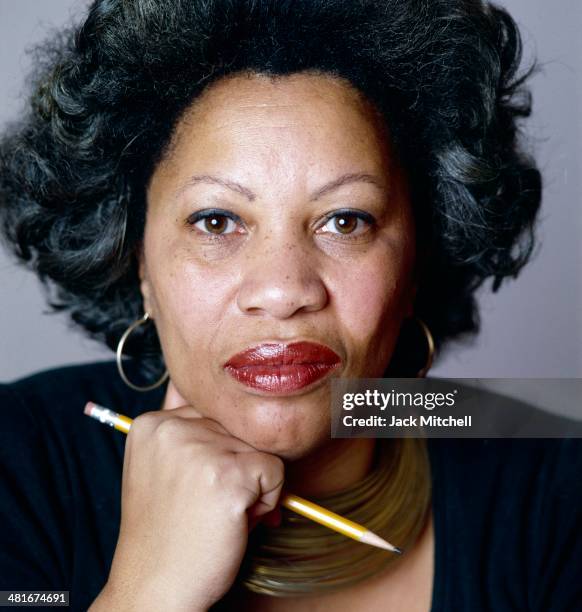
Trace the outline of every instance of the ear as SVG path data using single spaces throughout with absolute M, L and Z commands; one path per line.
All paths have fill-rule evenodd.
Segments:
M 151 285 L 147 271 L 147 267 L 142 244 L 140 244 L 136 252 L 136 254 L 138 261 L 138 272 L 140 284 L 140 290 L 142 295 L 144 312 L 148 312 L 151 318 L 155 319 L 155 314 L 153 304 Z

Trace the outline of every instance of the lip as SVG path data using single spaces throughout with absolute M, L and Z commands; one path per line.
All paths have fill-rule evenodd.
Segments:
M 311 385 L 325 377 L 341 364 L 341 358 L 327 346 L 317 343 L 306 341 L 287 343 L 265 343 L 251 347 L 233 356 L 225 363 L 224 368 L 235 380 L 253 389 L 271 394 L 277 394 L 282 395 L 292 393 Z

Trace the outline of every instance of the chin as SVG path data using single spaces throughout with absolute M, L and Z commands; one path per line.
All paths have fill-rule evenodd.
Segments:
M 243 423 L 231 423 L 231 433 L 260 451 L 277 455 L 282 459 L 288 461 L 296 460 L 309 455 L 328 443 L 330 439 L 330 422 L 328 418 L 322 419 L 313 418 L 324 416 L 310 411 L 293 410 L 288 407 L 258 406 L 250 412 Z

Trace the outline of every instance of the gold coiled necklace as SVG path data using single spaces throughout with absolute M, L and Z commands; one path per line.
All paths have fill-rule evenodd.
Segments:
M 270 527 L 260 524 L 251 535 L 239 576 L 240 583 L 251 592 L 278 597 L 287 597 L 332 592 L 366 579 L 382 571 L 400 560 L 401 556 L 353 540 L 282 507 L 282 521 L 279 527 Z M 431 483 L 430 464 L 425 438 L 402 438 L 398 439 L 378 439 L 374 464 L 369 474 L 355 485 L 325 497 L 311 498 L 314 502 L 366 527 L 381 537 L 406 550 L 414 545 L 426 522 L 431 505 Z

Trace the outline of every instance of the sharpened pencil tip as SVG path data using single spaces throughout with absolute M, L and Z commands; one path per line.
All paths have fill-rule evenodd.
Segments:
M 361 542 L 400 554 L 402 554 L 402 550 L 388 542 L 372 532 L 368 530 L 362 534 L 359 539 Z

